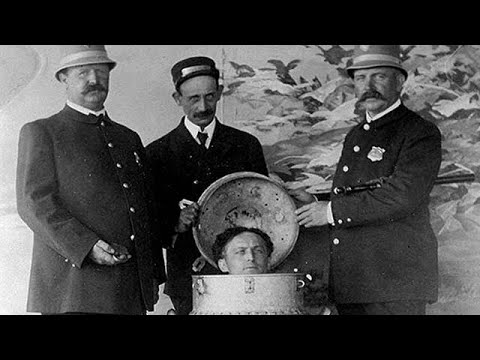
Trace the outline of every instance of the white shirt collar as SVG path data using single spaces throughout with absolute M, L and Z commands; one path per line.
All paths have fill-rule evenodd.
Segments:
M 198 144 L 200 144 L 200 142 L 197 138 L 198 132 L 202 132 L 200 127 L 196 125 L 188 119 L 188 116 L 185 116 L 185 125 L 187 129 Z M 208 149 L 211 143 L 216 125 L 217 119 L 215 119 L 204 129 L 203 133 L 207 133 L 208 134 L 208 138 L 206 144 L 206 146 Z
M 106 115 L 106 111 L 104 107 L 102 110 L 96 112 L 74 103 L 69 100 L 67 100 L 67 105 L 73 109 L 83 114 L 88 116 L 88 115 L 92 114 L 96 116 L 102 115 Z
M 397 108 L 401 105 L 401 101 L 399 98 L 395 103 L 388 108 L 382 112 L 372 117 L 367 111 L 366 115 L 366 119 L 368 123 L 370 123 L 379 119 L 391 112 Z

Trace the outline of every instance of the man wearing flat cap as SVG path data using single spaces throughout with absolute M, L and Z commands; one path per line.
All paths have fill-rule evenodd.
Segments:
M 360 45 L 355 47 L 353 63 L 347 70 L 354 83 L 359 109 L 366 111 L 362 121 L 347 134 L 334 179 L 330 202 L 314 201 L 297 210 L 299 223 L 307 227 L 330 225 L 330 294 L 340 315 L 425 315 L 427 304 L 438 300 L 438 268 L 437 241 L 430 223 L 429 207 L 430 195 L 441 164 L 441 134 L 437 127 L 405 107 L 401 100 L 401 92 L 408 73 L 402 66 L 400 45 Z M 339 191 L 348 187 L 359 191 Z
M 22 127 L 20 134 L 16 185 L 18 211 L 21 217 L 34 233 L 34 240 L 27 311 L 45 314 L 100 314 L 141 315 L 153 310 L 158 297 L 158 285 L 165 281 L 163 258 L 152 254 L 153 233 L 150 225 L 153 218 L 153 207 L 145 162 L 145 151 L 139 136 L 133 131 L 111 119 L 103 106 L 109 91 L 110 72 L 117 64 L 108 57 L 104 45 L 64 45 L 62 61 L 55 74 L 56 79 L 66 87 L 67 104 L 60 112 L 48 118 L 28 123 Z
M 213 60 L 206 57 L 192 57 L 179 62 L 171 69 L 175 91 L 173 97 L 178 106 L 182 107 L 184 115 L 178 127 L 160 139 L 147 146 L 147 155 L 150 160 L 155 181 L 156 199 L 157 204 L 169 204 L 168 211 L 170 227 L 164 230 L 172 241 L 163 244 L 167 251 L 167 271 L 168 279 L 164 291 L 170 298 L 178 315 L 188 315 L 192 310 L 192 280 L 193 268 L 198 271 L 204 266 L 203 273 L 217 273 L 215 268 L 203 260 L 193 238 L 192 227 L 198 216 L 199 208 L 197 202 L 204 191 L 217 180 L 231 173 L 247 171 L 268 175 L 262 147 L 258 139 L 247 133 L 221 123 L 216 117 L 217 104 L 222 95 L 223 87 L 219 82 L 220 74 Z

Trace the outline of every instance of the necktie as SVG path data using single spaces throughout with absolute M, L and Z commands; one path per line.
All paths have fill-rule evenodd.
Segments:
M 197 137 L 199 140 L 201 144 L 205 149 L 206 147 L 206 143 L 208 138 L 208 134 L 206 133 L 198 132 Z

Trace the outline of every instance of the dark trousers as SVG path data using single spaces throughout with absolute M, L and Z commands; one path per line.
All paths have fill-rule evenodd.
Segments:
M 188 315 L 192 312 L 193 308 L 193 301 L 191 296 L 183 297 L 175 296 L 171 296 L 170 299 L 175 309 L 176 313 L 176 315 Z
M 65 313 L 41 313 L 41 315 L 46 316 L 61 316 L 66 315 L 64 316 L 83 315 L 92 315 L 111 316 L 119 316 L 115 314 L 106 314 L 92 313 L 74 312 L 67 312 Z M 143 314 L 137 314 L 143 316 L 147 314 L 145 313 L 141 313 Z
M 64 313 L 43 313 L 40 315 L 49 316 L 64 316 L 83 315 L 97 315 L 99 314 L 90 313 L 72 312 L 68 312 Z
M 373 303 L 351 304 L 335 304 L 339 315 L 426 315 L 426 301 L 398 301 L 396 302 Z

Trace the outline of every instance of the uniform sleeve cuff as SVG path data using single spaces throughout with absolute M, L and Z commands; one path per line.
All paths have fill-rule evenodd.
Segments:
M 334 220 L 332 208 L 332 202 L 329 202 L 327 208 L 327 219 L 330 225 L 334 225 L 335 221 Z

